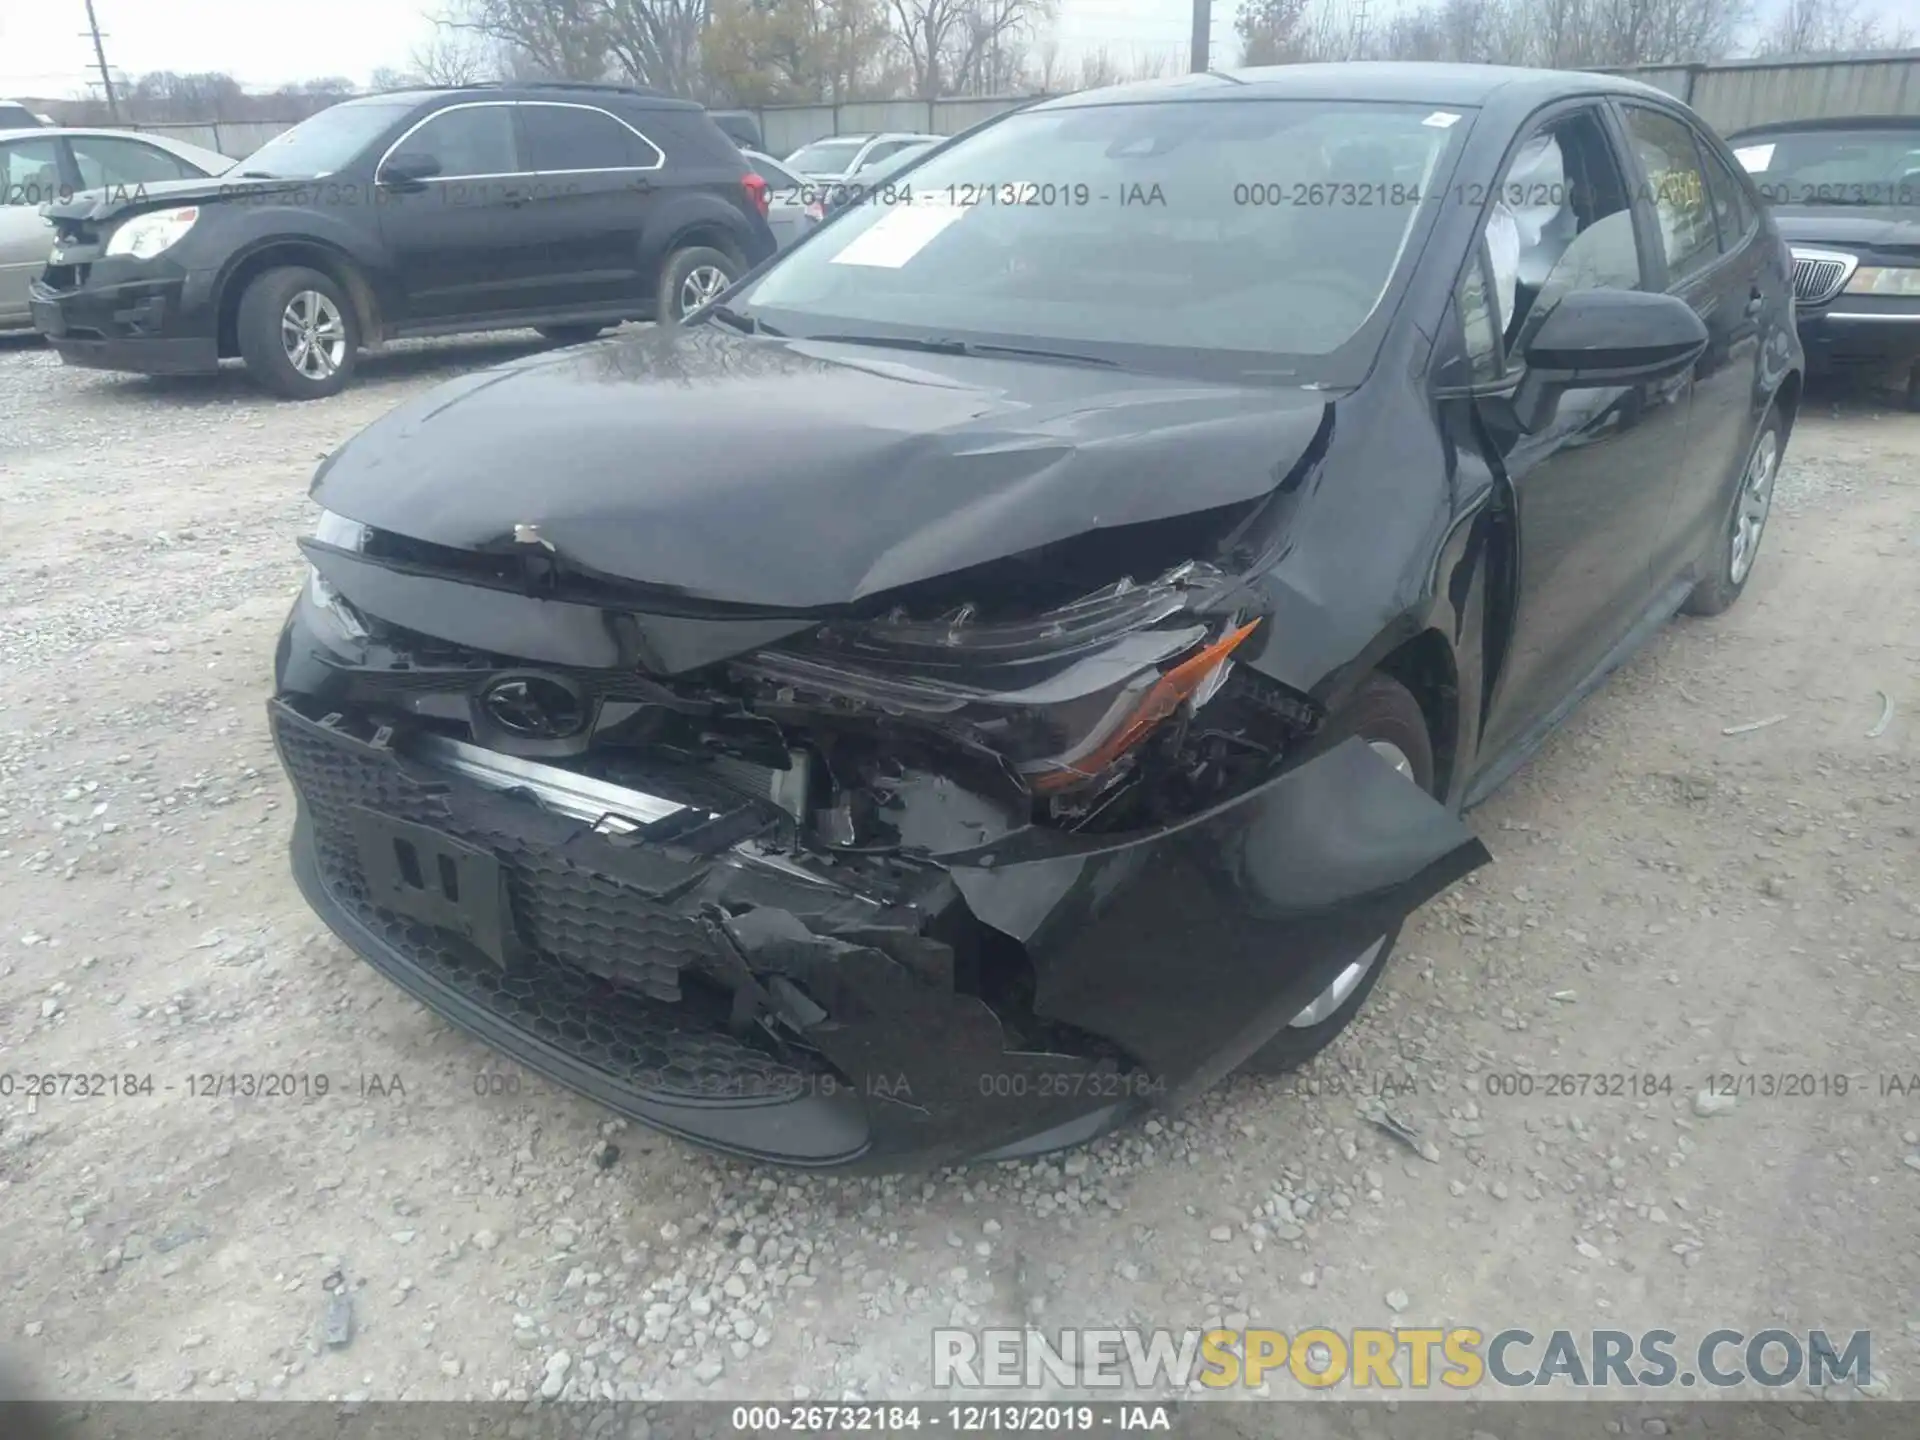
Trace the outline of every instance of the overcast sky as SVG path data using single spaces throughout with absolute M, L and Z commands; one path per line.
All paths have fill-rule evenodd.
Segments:
M 155 70 L 228 72 L 251 88 L 338 74 L 364 84 L 377 66 L 405 67 L 410 52 L 432 32 L 432 16 L 444 9 L 444 0 L 94 0 L 110 66 L 132 74 Z M 92 77 L 93 59 L 84 0 L 0 0 L 0 96 L 33 95 L 60 97 L 80 93 Z M 1057 33 L 1064 52 L 1105 44 L 1119 61 L 1165 52 L 1186 53 L 1192 0 L 1061 0 Z M 1234 0 L 1215 0 L 1217 50 L 1228 54 Z
M 250 88 L 339 75 L 364 84 L 377 66 L 405 67 L 410 53 L 429 36 L 445 0 L 94 0 L 110 64 L 117 71 L 229 72 Z M 94 65 L 83 0 L 0 0 L 0 96 L 66 96 L 82 93 Z M 1059 0 L 1058 38 L 1064 55 L 1103 45 L 1123 64 L 1140 57 L 1186 51 L 1192 0 Z M 1239 0 L 1214 0 L 1214 54 L 1218 57 L 1236 54 L 1231 21 Z M 1867 0 L 1887 16 L 1915 15 L 1918 0 Z M 1395 0 L 1383 0 L 1375 15 L 1391 11 Z

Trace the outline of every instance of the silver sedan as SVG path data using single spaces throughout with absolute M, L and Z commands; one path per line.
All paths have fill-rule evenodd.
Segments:
M 27 301 L 27 284 L 46 264 L 53 236 L 52 224 L 40 214 L 40 206 L 84 190 L 139 186 L 162 181 L 200 178 L 222 173 L 236 162 L 217 152 L 160 135 L 111 129 L 34 128 L 0 130 L 0 331 L 31 327 Z
M 742 154 L 767 183 L 769 200 L 768 221 L 780 248 L 784 250 L 811 230 L 819 222 L 819 210 L 812 202 L 823 187 L 797 174 L 778 161 L 756 150 L 743 149 Z

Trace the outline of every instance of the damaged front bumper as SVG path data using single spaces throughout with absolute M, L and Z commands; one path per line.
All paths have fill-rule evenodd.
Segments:
M 1206 811 L 1146 834 L 1074 834 L 1031 825 L 961 853 L 821 855 L 743 836 L 698 795 L 497 756 L 282 687 L 268 708 L 275 741 L 299 797 L 293 870 L 312 907 L 358 954 L 440 1014 L 535 1070 L 643 1123 L 733 1154 L 795 1166 L 887 1169 L 1034 1154 L 1087 1140 L 1151 1105 L 1175 1102 L 1238 1067 L 1371 942 L 1488 856 L 1463 824 L 1353 739 Z

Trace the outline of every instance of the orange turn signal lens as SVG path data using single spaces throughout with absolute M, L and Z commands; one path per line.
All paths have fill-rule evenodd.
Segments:
M 1051 793 L 1068 789 L 1105 771 L 1192 697 L 1227 658 L 1261 623 L 1256 619 L 1236 629 L 1168 671 L 1148 690 L 1137 709 L 1112 735 L 1074 765 L 1033 776 L 1028 783 L 1035 793 Z

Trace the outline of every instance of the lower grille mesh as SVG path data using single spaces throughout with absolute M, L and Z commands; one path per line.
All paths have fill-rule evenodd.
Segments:
M 670 1098 L 754 1102 L 794 1098 L 808 1082 L 800 1072 L 735 1038 L 721 1023 L 682 1000 L 681 971 L 703 959 L 708 941 L 695 922 L 660 908 L 620 882 L 567 865 L 510 833 L 482 833 L 455 820 L 442 794 L 350 743 L 335 742 L 315 727 L 275 715 L 276 740 L 311 821 L 321 877 L 331 896 L 410 963 L 520 1029 L 562 1049 L 627 1086 Z M 349 820 L 356 806 L 426 826 L 493 851 L 503 863 L 520 935 L 533 952 L 505 973 L 455 935 L 389 911 L 371 901 Z

